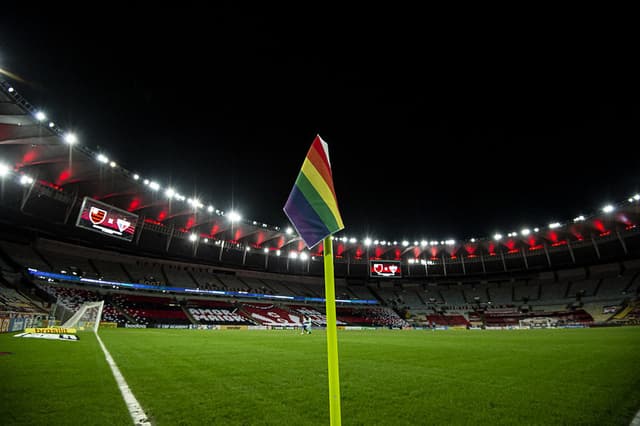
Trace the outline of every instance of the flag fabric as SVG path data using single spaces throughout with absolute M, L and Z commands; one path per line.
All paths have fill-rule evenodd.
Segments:
M 309 150 L 284 208 L 285 213 L 308 248 L 312 248 L 325 238 L 344 228 L 343 222 L 338 207 L 334 187 L 327 143 L 317 134 Z

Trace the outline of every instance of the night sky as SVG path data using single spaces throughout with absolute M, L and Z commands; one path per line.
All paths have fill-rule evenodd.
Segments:
M 237 209 L 243 216 L 276 225 L 287 225 L 282 209 L 309 146 L 318 132 L 329 145 L 338 200 L 348 235 L 386 239 L 461 239 L 509 232 L 594 212 L 607 202 L 620 202 L 640 189 L 637 149 L 640 109 L 631 91 L 632 55 L 619 55 L 602 35 L 556 32 L 553 26 L 520 28 L 521 21 L 504 28 L 489 22 L 470 26 L 449 16 L 416 17 L 409 9 L 389 16 L 384 9 L 371 16 L 315 13 L 311 11 L 261 12 L 126 9 L 75 16 L 45 12 L 4 13 L 0 20 L 0 67 L 24 78 L 14 86 L 61 127 L 76 131 L 82 144 L 103 152 L 123 166 L 226 210 Z

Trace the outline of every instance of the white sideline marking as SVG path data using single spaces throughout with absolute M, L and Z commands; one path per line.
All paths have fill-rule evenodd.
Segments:
M 95 333 L 97 339 L 105 355 L 106 360 L 111 369 L 133 421 L 135 426 L 153 426 L 148 420 L 147 416 L 130 389 L 119 369 L 97 333 Z

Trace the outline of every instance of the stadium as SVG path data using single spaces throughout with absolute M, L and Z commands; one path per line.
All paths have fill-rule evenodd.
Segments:
M 0 364 L 2 375 L 2 418 L 9 424 L 131 424 L 215 424 L 328 424 L 325 332 L 326 322 L 322 244 L 308 250 L 292 227 L 243 217 L 182 193 L 160 181 L 124 168 L 103 153 L 89 149 L 26 100 L 11 82 L 2 80 L 0 84 Z M 637 366 L 640 347 L 640 194 L 589 215 L 484 239 L 394 241 L 337 233 L 333 241 L 342 395 L 342 420 L 346 424 L 637 424 L 640 405 L 640 370 Z M 75 343 L 12 337 L 24 331 L 66 324 L 79 328 Z M 141 413 L 137 417 L 108 365 L 117 364 Z M 313 334 L 301 337 L 302 316 L 312 317 Z M 104 343 L 112 358 L 108 363 L 99 346 Z

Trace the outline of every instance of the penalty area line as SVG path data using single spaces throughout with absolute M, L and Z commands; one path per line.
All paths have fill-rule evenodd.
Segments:
M 104 353 L 106 360 L 110 367 L 132 419 L 135 426 L 150 426 L 152 425 L 144 411 L 129 387 L 114 360 L 106 348 L 98 334 L 94 333 Z

